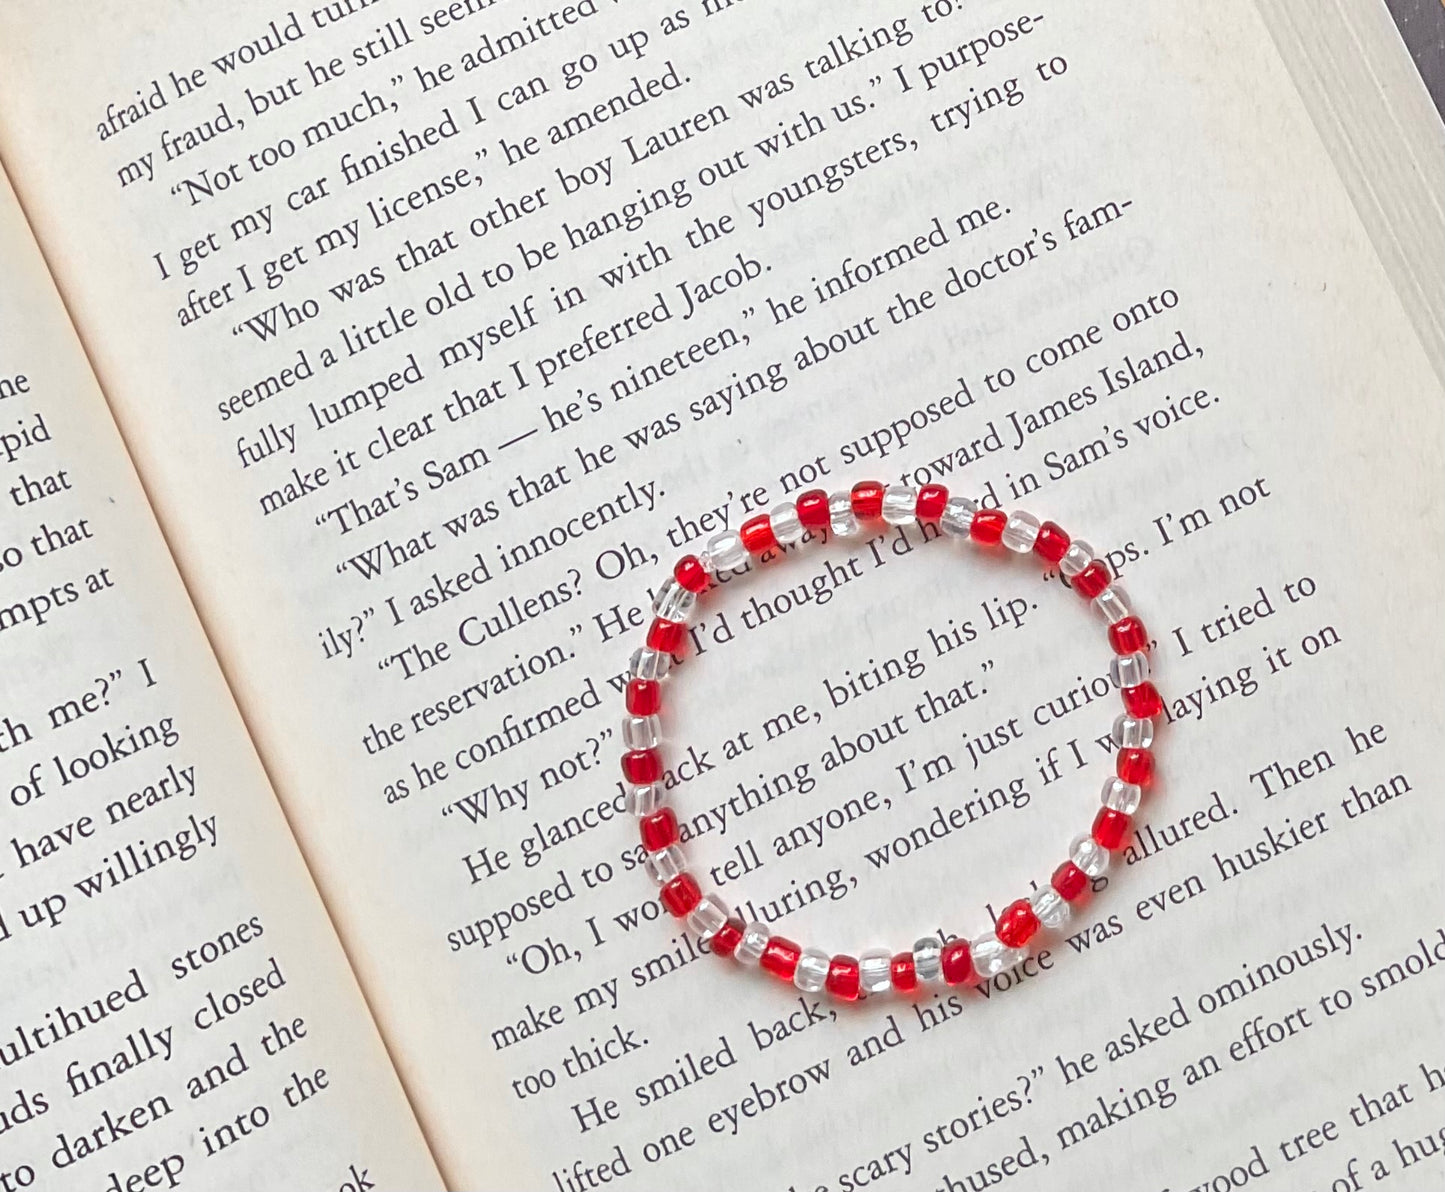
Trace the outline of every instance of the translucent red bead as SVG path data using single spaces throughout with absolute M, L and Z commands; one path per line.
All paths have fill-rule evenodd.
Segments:
M 760 964 L 763 969 L 783 981 L 792 981 L 801 957 L 801 949 L 795 942 L 781 937 L 775 936 L 770 938 L 760 959 Z
M 663 771 L 660 756 L 653 750 L 632 750 L 622 755 L 622 769 L 624 777 L 628 782 L 639 786 L 653 784 L 661 779 Z
M 983 544 L 994 545 L 1000 543 L 1007 524 L 1007 516 L 1002 510 L 978 509 L 972 519 L 970 533 L 973 539 Z
M 1032 906 L 1027 899 L 1020 899 L 1009 905 L 999 916 L 995 930 L 998 939 L 1010 948 L 1023 948 L 1040 929 L 1040 923 Z
M 682 587 L 694 593 L 702 593 L 709 585 L 708 573 L 697 556 L 689 555 L 679 560 L 674 569 L 674 577 Z
M 1147 681 L 1136 686 L 1123 689 L 1121 693 L 1125 707 L 1130 716 L 1140 719 L 1148 719 L 1160 715 L 1164 709 L 1162 697 L 1153 684 Z
M 893 988 L 902 993 L 910 993 L 917 989 L 918 981 L 915 961 L 912 952 L 902 952 L 892 958 L 890 966 L 890 975 Z
M 625 699 L 627 710 L 631 715 L 640 717 L 653 715 L 659 711 L 661 704 L 661 686 L 656 680 L 634 679 L 627 684 Z
M 1099 811 L 1093 823 L 1092 832 L 1093 839 L 1102 847 L 1110 851 L 1115 851 L 1122 847 L 1131 826 L 1131 820 L 1128 815 L 1104 806 Z
M 853 486 L 850 494 L 852 510 L 858 518 L 867 520 L 881 518 L 885 485 L 876 481 L 861 481 Z
M 733 920 L 728 920 L 712 937 L 708 945 L 716 955 L 723 957 L 732 957 L 742 939 L 743 930 L 741 925 Z
M 935 522 L 941 518 L 945 511 L 950 491 L 943 485 L 929 484 L 921 487 L 918 492 L 915 510 L 916 516 L 920 521 Z
M 839 955 L 832 958 L 826 979 L 825 987 L 829 993 L 842 1000 L 851 1001 L 859 998 L 861 986 L 861 976 L 859 962 L 854 956 Z
M 1086 874 L 1071 861 L 1066 861 L 1057 868 L 1051 877 L 1051 884 L 1055 891 L 1067 902 L 1072 902 L 1080 898 L 1089 886 L 1089 880 Z
M 1148 634 L 1142 622 L 1137 617 L 1129 616 L 1111 625 L 1107 633 L 1112 649 L 1121 656 L 1147 650 L 1149 646 Z
M 772 528 L 770 518 L 766 515 L 759 515 L 743 523 L 738 532 L 745 548 L 753 555 L 759 555 L 776 548 L 778 544 Z
M 658 852 L 678 842 L 680 838 L 679 825 L 675 814 L 671 808 L 664 808 L 642 819 L 639 824 L 642 842 L 647 852 Z
M 800 522 L 806 529 L 824 529 L 829 527 L 831 523 L 828 494 L 819 488 L 802 493 L 797 499 L 795 503 Z
M 684 918 L 694 910 L 702 900 L 701 890 L 696 880 L 690 874 L 682 873 L 663 886 L 659 896 L 666 909 L 677 918 Z
M 1092 600 L 1108 588 L 1113 579 L 1107 564 L 1096 558 L 1072 579 L 1072 584 L 1076 592 L 1086 599 Z
M 674 622 L 657 617 L 651 624 L 646 639 L 647 647 L 662 653 L 675 654 L 681 649 L 686 636 L 686 624 Z
M 1055 565 L 1061 562 L 1071 543 L 1071 537 L 1052 521 L 1046 521 L 1040 527 L 1034 546 L 1035 553 L 1048 562 Z
M 942 949 L 941 962 L 943 978 L 948 985 L 956 985 L 968 982 L 976 977 L 968 941 L 960 939 L 949 943 Z
M 1121 748 L 1116 755 L 1116 774 L 1122 781 L 1143 787 L 1149 786 L 1153 779 L 1154 766 L 1152 754 L 1147 750 L 1135 748 Z

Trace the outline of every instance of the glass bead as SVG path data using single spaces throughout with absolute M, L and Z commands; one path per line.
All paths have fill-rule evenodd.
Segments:
M 1070 849 L 1070 860 L 1087 878 L 1098 878 L 1108 870 L 1110 858 L 1109 852 L 1095 841 L 1092 835 L 1086 833 L 1076 838 Z
M 630 784 L 639 786 L 657 783 L 663 777 L 663 768 L 660 756 L 654 750 L 648 749 L 628 751 L 621 756 L 621 767 L 625 780 Z
M 713 935 L 709 943 L 714 954 L 723 957 L 732 957 L 742 938 L 743 926 L 740 921 L 729 918 L 727 922 Z
M 670 807 L 664 807 L 652 815 L 644 818 L 640 821 L 640 836 L 644 849 L 650 853 L 658 852 L 679 843 L 679 825 L 675 814 Z
M 1098 845 L 1110 852 L 1120 850 L 1127 838 L 1132 825 L 1130 816 L 1108 807 L 1102 807 L 1095 818 L 1092 828 L 1093 838 Z
M 760 960 L 761 967 L 767 972 L 780 980 L 791 983 L 802 951 L 798 945 L 785 937 L 774 936 L 769 940 Z
M 1019 899 L 1012 903 L 1001 912 L 995 926 L 995 935 L 1009 948 L 1023 948 L 1039 929 L 1040 923 L 1031 903 L 1026 899 Z
M 1078 899 L 1090 885 L 1088 876 L 1071 861 L 1064 861 L 1053 873 L 1050 880 L 1051 887 L 1067 902 L 1072 902 Z
M 738 962 L 751 966 L 758 964 L 771 937 L 770 928 L 765 924 L 758 922 L 751 922 L 744 928 L 742 940 L 740 941 L 734 954 Z
M 1119 715 L 1114 723 L 1111 734 L 1114 744 L 1119 748 L 1147 749 L 1152 746 L 1154 731 L 1154 726 L 1151 720 L 1132 717 L 1127 712 Z
M 812 489 L 801 494 L 796 500 L 796 506 L 800 522 L 807 529 L 824 529 L 830 525 L 830 504 L 828 495 L 822 489 Z
M 1127 815 L 1133 815 L 1138 809 L 1142 801 L 1142 787 L 1125 781 L 1117 777 L 1110 777 L 1104 784 L 1101 794 L 1101 801 L 1104 806 Z
M 971 980 L 977 975 L 972 960 L 970 945 L 966 940 L 956 939 L 944 946 L 941 955 L 941 968 L 944 982 L 950 986 L 962 984 Z
M 892 986 L 892 955 L 886 950 L 874 949 L 863 952 L 858 959 L 861 985 L 863 993 L 870 995 L 888 992 Z
M 642 818 L 652 815 L 663 805 L 663 789 L 660 783 L 629 787 L 626 796 L 626 808 L 629 814 Z
M 944 512 L 949 495 L 946 486 L 929 484 L 919 488 L 915 511 L 916 516 L 919 521 L 937 522 Z
M 810 947 L 805 949 L 798 961 L 793 978 L 795 986 L 804 993 L 817 993 L 822 991 L 826 982 L 831 960 L 830 955 L 818 948 Z
M 996 545 L 1000 543 L 1008 518 L 1001 510 L 981 508 L 975 513 L 970 532 L 972 540 L 985 545 Z
M 685 870 L 685 858 L 680 847 L 674 845 L 664 850 L 648 855 L 644 862 L 644 868 L 650 878 L 659 886 L 665 886 Z
M 921 982 L 936 982 L 941 978 L 942 972 L 941 964 L 942 942 L 938 937 L 929 936 L 918 939 L 913 946 L 913 954 L 916 977 Z
M 1108 624 L 1112 625 L 1130 616 L 1132 611 L 1129 603 L 1127 593 L 1116 583 L 1111 585 L 1094 599 L 1094 606 L 1105 619 Z
M 830 522 L 831 532 L 836 536 L 846 538 L 856 536 L 860 531 L 860 524 L 853 510 L 851 495 L 846 492 L 832 494 L 829 500 Z
M 709 581 L 707 569 L 699 558 L 693 555 L 688 555 L 679 560 L 674 569 L 674 577 L 680 585 L 694 594 L 702 592 L 708 587 Z
M 832 958 L 826 983 L 826 989 L 832 996 L 845 1001 L 857 1001 L 861 991 L 861 981 L 859 961 L 854 957 L 847 955 L 837 955 Z
M 631 657 L 628 672 L 629 678 L 637 679 L 656 680 L 663 678 L 671 668 L 671 658 L 669 654 L 641 647 L 637 649 Z
M 625 699 L 628 712 L 635 716 L 647 716 L 655 714 L 661 707 L 661 687 L 655 680 L 632 679 L 627 683 Z
M 881 482 L 869 480 L 856 482 L 850 493 L 851 507 L 856 517 L 865 520 L 879 519 L 882 515 L 885 487 Z
M 784 502 L 771 509 L 770 516 L 774 535 L 778 542 L 785 545 L 795 543 L 803 537 L 805 530 L 798 513 L 796 505 L 792 502 Z
M 944 511 L 939 520 L 940 527 L 945 534 L 965 539 L 970 536 L 973 517 L 978 508 L 978 501 L 968 496 L 951 496 L 946 503 Z
M 1136 685 L 1123 687 L 1121 693 L 1127 714 L 1138 719 L 1148 719 L 1161 715 L 1164 710 L 1163 698 L 1152 683 L 1145 681 Z
M 1120 749 L 1116 755 L 1116 772 L 1122 780 L 1145 787 L 1152 783 L 1154 772 L 1154 763 L 1152 754 L 1142 749 Z
M 1042 927 L 1053 930 L 1061 927 L 1068 922 L 1071 912 L 1068 904 L 1059 892 L 1049 885 L 1036 889 L 1030 897 L 1030 903 Z
M 653 604 L 653 612 L 655 617 L 672 622 L 686 622 L 695 609 L 697 598 L 696 593 L 687 589 L 674 578 L 670 577 L 660 587 Z
M 675 918 L 686 919 L 700 903 L 702 897 L 700 888 L 695 878 L 685 872 L 680 874 L 662 888 L 659 897 L 664 906 Z
M 885 522 L 893 526 L 913 524 L 917 519 L 916 511 L 918 495 L 917 489 L 908 485 L 894 484 L 888 486 L 884 494 L 882 505 L 882 516 Z
M 988 933 L 970 942 L 969 950 L 973 966 L 980 978 L 988 979 L 1011 968 L 1025 957 L 1023 950 L 1008 947 L 992 933 Z
M 1034 550 L 1045 561 L 1057 566 L 1061 561 L 1070 546 L 1070 536 L 1052 521 L 1046 521 L 1041 526 L 1035 541 Z
M 1143 624 L 1137 617 L 1131 616 L 1110 626 L 1108 633 L 1111 646 L 1115 652 L 1122 655 L 1140 651 L 1147 651 L 1149 647 L 1149 636 Z
M 765 514 L 760 514 L 744 522 L 738 531 L 744 546 L 750 555 L 760 555 L 777 547 L 777 541 L 772 528 L 770 518 Z
M 1124 656 L 1116 656 L 1111 663 L 1110 670 L 1111 680 L 1116 688 L 1135 687 L 1150 675 L 1150 664 L 1147 654 L 1139 652 Z
M 1073 589 L 1084 599 L 1094 601 L 1110 586 L 1113 578 L 1108 566 L 1103 560 L 1095 559 L 1073 578 Z
M 728 530 L 715 535 L 707 542 L 707 555 L 712 570 L 716 573 L 740 568 L 748 562 L 749 553 L 740 535 L 735 531 Z
M 1059 569 L 1064 576 L 1071 578 L 1083 571 L 1093 560 L 1093 548 L 1086 542 L 1080 539 L 1073 539 L 1059 563 Z
M 709 942 L 728 921 L 730 913 L 725 903 L 715 894 L 707 894 L 689 916 L 688 926 L 699 938 L 702 942 Z
M 1032 551 L 1040 529 L 1040 524 L 1034 516 L 1022 511 L 1015 511 L 1008 519 L 1003 534 L 1002 541 L 1006 548 L 1016 553 L 1025 554 Z
M 903 993 L 910 993 L 917 989 L 919 983 L 913 952 L 902 952 L 893 957 L 891 964 L 891 975 L 893 987 Z
M 660 720 L 655 714 L 646 716 L 633 716 L 623 719 L 622 732 L 624 747 L 630 750 L 654 749 L 661 741 Z

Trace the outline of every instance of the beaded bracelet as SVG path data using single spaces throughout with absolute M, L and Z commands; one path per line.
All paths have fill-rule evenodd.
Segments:
M 1149 678 L 1148 635 L 1104 561 L 1083 541 L 1073 540 L 1058 526 L 1019 511 L 1009 515 L 935 485 L 911 486 L 863 480 L 846 493 L 811 490 L 710 539 L 703 555 L 682 557 L 656 595 L 645 645 L 632 655 L 628 672 L 622 765 L 629 811 L 639 819 L 646 868 L 668 912 L 687 923 L 711 952 L 757 968 L 810 994 L 825 990 L 844 1002 L 889 991 L 907 995 L 928 984 L 957 985 L 998 975 L 1021 961 L 1039 930 L 1063 927 L 1076 903 L 1124 845 L 1145 789 L 1153 780 L 1153 719 L 1163 712 L 1163 699 Z M 892 526 L 932 522 L 946 535 L 1041 558 L 1106 618 L 1112 650 L 1111 676 L 1126 708 L 1113 725 L 1116 773 L 1104 783 L 1101 807 L 1089 831 L 1073 841 L 1068 856 L 1045 885 L 1005 907 L 992 930 L 971 940 L 925 936 L 908 951 L 869 950 L 856 957 L 803 948 L 759 922 L 743 923 L 715 892 L 704 895 L 696 878 L 686 870 L 677 816 L 663 801 L 660 721 L 661 683 L 687 640 L 688 624 L 712 577 L 782 554 L 783 548 L 828 534 L 850 539 L 878 520 Z

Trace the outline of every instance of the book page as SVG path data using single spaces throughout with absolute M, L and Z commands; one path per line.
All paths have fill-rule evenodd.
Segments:
M 350 969 L 217 667 L 92 374 L 7 181 L 0 173 L 0 801 L 0 956 L 7 977 L 0 995 L 0 1189 L 307 1189 L 316 1192 L 435 1188 L 441 1183 Z
M 0 14 L 0 143 L 449 1185 L 468 1189 L 723 1188 L 1062 1187 L 1315 1189 L 1354 1179 L 1437 1185 L 1445 1109 L 1440 1000 L 1445 931 L 1433 902 L 1440 848 L 1442 393 L 1399 300 L 1252 5 L 1115 0 L 1016 7 L 992 0 L 344 3 L 313 7 L 92 3 L 83 26 L 35 1 Z M 621 677 L 672 560 L 776 502 L 870 477 L 929 484 L 1053 518 L 1106 553 L 1150 628 L 1169 720 L 1135 840 L 1065 930 L 993 980 L 844 1007 L 710 957 L 658 907 L 619 783 Z M 1102 623 L 1043 566 L 875 522 L 863 542 L 815 544 L 717 586 L 666 686 L 667 785 L 697 873 L 741 913 L 836 952 L 986 931 L 992 914 L 1048 876 L 1098 809 L 1115 711 Z

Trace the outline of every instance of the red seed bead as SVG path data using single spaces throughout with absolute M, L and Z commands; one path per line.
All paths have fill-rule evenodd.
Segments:
M 802 952 L 797 944 L 785 938 L 775 936 L 770 938 L 760 959 L 760 964 L 763 969 L 784 982 L 792 982 Z
M 674 577 L 683 588 L 694 593 L 701 593 L 708 587 L 709 579 L 706 570 L 699 559 L 693 555 L 688 555 L 679 560 L 674 569 Z
M 950 492 L 944 485 L 928 484 L 919 489 L 915 510 L 916 516 L 920 521 L 937 521 L 943 516 Z
M 1081 897 L 1090 884 L 1087 875 L 1071 861 L 1066 861 L 1057 868 L 1051 877 L 1051 884 L 1055 891 L 1067 902 L 1072 902 Z
M 1097 844 L 1111 851 L 1116 851 L 1121 847 L 1131 827 L 1131 820 L 1128 815 L 1104 806 L 1095 818 L 1092 828 L 1092 835 Z
M 731 957 L 735 952 L 742 939 L 743 933 L 743 926 L 736 921 L 730 919 L 712 937 L 708 945 L 713 953 L 721 957 Z
M 770 516 L 761 513 L 740 525 L 739 533 L 744 546 L 753 555 L 760 555 L 769 550 L 775 549 L 778 544 L 771 525 Z
M 1010 948 L 1022 948 L 1039 931 L 1040 923 L 1029 901 L 1024 898 L 1010 904 L 1000 915 L 996 924 L 995 933 L 1000 941 Z
M 678 842 L 680 838 L 679 827 L 675 814 L 671 808 L 663 808 L 657 812 L 640 820 L 641 839 L 645 849 L 650 853 L 661 851 Z
M 640 786 L 653 784 L 661 779 L 663 770 L 660 756 L 653 750 L 633 750 L 623 754 L 621 761 L 624 776 L 629 783 Z
M 802 493 L 795 502 L 800 523 L 807 529 L 825 529 L 830 527 L 831 522 L 828 494 L 819 488 Z
M 682 648 L 686 633 L 686 626 L 682 623 L 670 621 L 657 617 L 651 624 L 646 639 L 647 648 L 663 653 L 675 653 Z
M 942 973 L 947 984 L 956 985 L 968 982 L 976 976 L 973 966 L 968 941 L 960 939 L 947 944 L 943 949 L 941 955 Z
M 659 711 L 661 703 L 660 695 L 661 691 L 660 685 L 656 680 L 634 679 L 627 684 L 625 699 L 628 712 L 632 715 L 641 717 L 653 715 Z
M 990 545 L 998 544 L 1001 540 L 1003 532 L 1007 524 L 1007 516 L 1002 510 L 982 509 L 975 511 L 971 524 L 971 537 L 976 541 Z
M 1048 521 L 1042 524 L 1035 540 L 1034 551 L 1047 562 L 1057 565 L 1067 552 L 1071 542 L 1070 536 L 1055 523 Z
M 698 906 L 702 899 L 701 890 L 696 880 L 689 873 L 682 873 L 665 885 L 660 892 L 660 899 L 671 914 L 680 919 L 686 917 Z
M 1123 689 L 1121 693 L 1125 707 L 1129 715 L 1137 719 L 1148 719 L 1160 715 L 1164 709 L 1162 697 L 1155 686 L 1147 681 L 1136 686 Z
M 830 994 L 842 1000 L 852 1001 L 858 999 L 861 988 L 861 979 L 859 962 L 855 957 L 840 954 L 832 958 L 824 986 Z
M 1095 559 L 1071 580 L 1075 591 L 1088 600 L 1094 599 L 1109 587 L 1112 577 L 1107 564 L 1101 560 Z
M 904 993 L 914 992 L 918 984 L 915 962 L 911 952 L 903 952 L 893 956 L 890 967 L 890 971 L 893 988 Z
M 877 481 L 860 481 L 854 485 L 851 491 L 851 504 L 853 513 L 860 519 L 879 519 L 882 515 L 882 505 L 884 494 L 884 485 Z
M 1124 748 L 1119 750 L 1116 756 L 1116 773 L 1122 781 L 1144 787 L 1151 785 L 1154 772 L 1154 761 L 1151 753 L 1147 750 L 1135 748 Z
M 1109 626 L 1108 634 L 1111 646 L 1117 655 L 1124 656 L 1141 651 L 1147 651 L 1149 647 L 1148 634 L 1142 622 L 1137 617 L 1129 616 Z

